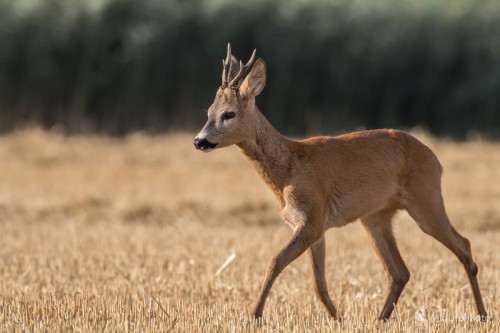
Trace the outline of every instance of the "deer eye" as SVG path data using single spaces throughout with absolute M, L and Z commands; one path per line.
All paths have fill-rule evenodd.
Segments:
M 221 116 L 222 121 L 223 120 L 227 120 L 231 119 L 235 117 L 235 113 L 233 112 L 227 112 L 225 113 Z

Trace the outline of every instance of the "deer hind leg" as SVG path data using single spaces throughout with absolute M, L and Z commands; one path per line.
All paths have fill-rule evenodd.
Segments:
M 459 234 L 451 224 L 445 210 L 443 200 L 440 191 L 435 191 L 429 194 L 420 196 L 416 199 L 409 201 L 407 211 L 425 233 L 433 237 L 454 253 L 463 265 L 467 274 L 474 296 L 477 311 L 483 321 L 488 319 L 487 314 L 482 299 L 477 279 L 478 267 L 472 257 L 470 243 L 467 239 Z
M 325 240 L 324 236 L 309 248 L 309 252 L 311 264 L 311 268 L 313 277 L 314 289 L 317 295 L 327 309 L 329 313 L 334 319 L 338 319 L 337 316 L 337 311 L 331 300 L 331 299 L 328 293 L 326 280 L 325 279 Z
M 361 219 L 361 223 L 365 230 L 372 245 L 383 264 L 387 274 L 389 282 L 389 290 L 383 307 L 379 316 L 380 321 L 389 319 L 394 308 L 405 286 L 409 280 L 410 274 L 400 254 L 393 235 L 391 219 L 395 211 L 381 211 Z
M 309 226 L 302 226 L 296 229 L 292 237 L 286 246 L 272 259 L 267 268 L 265 277 L 256 306 L 252 312 L 252 315 L 256 318 L 262 317 L 264 305 L 273 283 L 284 268 L 302 254 L 314 243 L 322 236 L 322 231 L 318 232 L 319 229 Z

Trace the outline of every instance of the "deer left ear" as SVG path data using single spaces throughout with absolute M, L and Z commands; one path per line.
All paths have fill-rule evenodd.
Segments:
M 254 97 L 258 95 L 263 89 L 265 85 L 266 79 L 266 67 L 265 63 L 262 59 L 258 59 L 254 64 L 252 69 L 245 79 L 240 88 L 241 93 L 249 96 Z

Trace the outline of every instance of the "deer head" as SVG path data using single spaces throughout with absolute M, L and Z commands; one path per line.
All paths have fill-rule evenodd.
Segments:
M 213 149 L 225 147 L 242 142 L 250 138 L 254 135 L 255 131 L 254 121 L 255 117 L 255 97 L 261 92 L 264 87 L 266 79 L 266 70 L 264 61 L 260 59 L 257 60 L 249 74 L 244 79 L 244 76 L 252 64 L 255 58 L 256 51 L 255 49 L 250 59 L 245 65 L 240 61 L 238 62 L 235 57 L 231 55 L 231 47 L 228 43 L 227 57 L 223 62 L 222 84 L 217 92 L 213 103 L 208 110 L 208 119 L 205 125 L 194 141 L 196 149 L 206 152 L 212 151 Z

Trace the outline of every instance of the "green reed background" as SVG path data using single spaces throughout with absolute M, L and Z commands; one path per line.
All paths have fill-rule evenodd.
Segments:
M 72 133 L 95 131 L 120 135 L 135 130 L 160 131 L 199 128 L 220 82 L 221 60 L 225 55 L 227 41 L 231 41 L 234 55 L 246 61 L 254 47 L 267 64 L 268 80 L 266 88 L 258 99 L 258 106 L 279 130 L 295 135 L 342 132 L 358 128 L 396 127 L 405 129 L 420 125 L 435 134 L 461 138 L 478 133 L 488 138 L 500 139 L 500 2 L 493 0 L 478 1 L 400 0 L 315 1 L 293 0 L 258 1 L 186 0 L 68 0 L 18 1 L 0 0 L 0 131 L 7 131 L 35 123 L 49 128 L 56 125 Z

